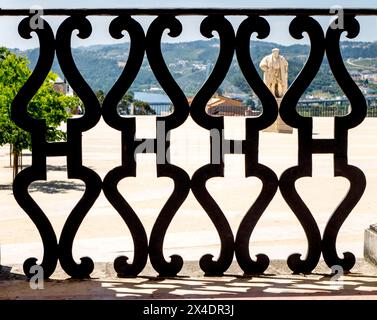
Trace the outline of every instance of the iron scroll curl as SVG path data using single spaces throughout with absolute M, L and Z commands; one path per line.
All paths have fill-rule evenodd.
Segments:
M 222 16 L 208 16 L 202 22 L 200 28 L 201 32 L 205 37 L 209 38 L 213 37 L 212 32 L 216 31 L 220 39 L 220 49 L 218 58 L 214 67 L 207 80 L 195 96 L 190 106 L 190 113 L 193 120 L 202 127 L 208 130 L 216 130 L 220 135 L 220 141 L 224 140 L 223 134 L 224 122 L 223 117 L 211 117 L 205 112 L 206 105 L 219 86 L 220 86 L 230 67 L 233 58 L 235 45 L 235 36 L 233 28 L 229 21 Z M 218 260 L 213 260 L 213 255 L 207 254 L 202 257 L 199 262 L 201 269 L 208 275 L 221 275 L 228 269 L 232 261 L 234 253 L 234 237 L 230 225 L 223 212 L 206 188 L 206 182 L 213 177 L 224 177 L 223 149 L 214 151 L 220 153 L 219 163 L 214 163 L 212 156 L 214 146 L 213 139 L 211 139 L 211 163 L 199 168 L 193 175 L 191 181 L 191 188 L 194 195 L 208 215 L 217 230 L 221 243 L 220 254 Z
M 189 114 L 189 106 L 187 98 L 170 73 L 167 67 L 161 50 L 162 33 L 169 28 L 169 37 L 178 37 L 182 31 L 182 26 L 180 22 L 176 17 L 168 15 L 169 16 L 158 16 L 151 24 L 148 30 L 146 38 L 147 42 L 146 53 L 152 70 L 156 78 L 172 102 L 173 108 L 173 112 L 166 117 L 162 116 L 157 116 L 157 128 L 156 137 L 161 139 L 165 147 L 161 148 L 161 142 L 157 140 L 157 177 L 168 177 L 174 181 L 174 190 L 161 210 L 152 228 L 149 243 L 149 255 L 151 263 L 160 276 L 175 276 L 181 269 L 183 265 L 183 261 L 182 257 L 176 254 L 170 256 L 171 261 L 167 262 L 164 257 L 163 250 L 163 245 L 167 230 L 176 213 L 187 197 L 189 193 L 191 184 L 189 175 L 181 168 L 170 163 L 170 132 L 184 123 Z M 163 133 L 158 132 L 161 127 L 158 123 L 163 123 Z
M 32 73 L 24 85 L 17 94 L 12 102 L 11 109 L 11 118 L 18 126 L 31 134 L 33 152 L 31 166 L 23 170 L 16 175 L 13 184 L 13 193 L 16 200 L 20 207 L 26 212 L 37 228 L 42 240 L 44 252 L 42 261 L 40 265 L 43 269 L 45 278 L 49 278 L 54 271 L 58 261 L 58 245 L 56 235 L 50 221 L 43 211 L 30 195 L 28 189 L 31 183 L 38 180 L 47 180 L 46 153 L 47 143 L 45 139 L 46 123 L 44 119 L 36 119 L 30 116 L 27 110 L 28 104 L 43 83 L 49 72 L 53 63 L 55 51 L 55 41 L 53 32 L 48 22 L 42 19 L 44 27 L 43 29 L 31 29 L 31 17 L 26 17 L 19 23 L 19 34 L 25 39 L 30 39 L 32 31 L 36 33 L 38 37 L 40 45 L 40 51 L 37 63 Z M 28 277 L 32 276 L 32 267 L 37 266 L 37 258 L 32 257 L 27 259 L 23 265 L 24 274 Z
M 101 110 L 100 105 L 93 91 L 83 78 L 74 61 L 71 49 L 71 37 L 74 30 L 79 30 L 78 36 L 83 39 L 88 38 L 92 32 L 91 24 L 85 16 L 68 17 L 58 28 L 56 38 L 56 54 L 63 73 L 69 83 L 78 96 L 83 102 L 85 111 L 83 116 L 78 118 L 70 118 L 67 122 L 67 140 L 66 145 L 67 167 L 68 179 L 79 179 L 85 183 L 85 190 L 84 194 L 69 215 L 64 225 L 60 236 L 59 245 L 59 258 L 62 268 L 70 275 L 74 278 L 88 278 L 95 267 L 91 258 L 87 257 L 80 258 L 81 263 L 76 263 L 72 255 L 73 244 L 76 234 L 83 220 L 100 194 L 102 187 L 102 180 L 96 172 L 83 165 L 82 160 L 82 132 L 86 131 L 94 127 L 100 119 L 101 115 Z
M 345 15 L 344 20 L 344 30 L 329 28 L 326 33 L 326 54 L 333 74 L 337 82 L 346 95 L 350 102 L 351 111 L 345 117 L 335 117 L 334 134 L 335 145 L 334 154 L 334 176 L 340 176 L 346 178 L 350 183 L 350 187 L 345 197 L 335 210 L 326 224 L 322 239 L 322 251 L 325 262 L 330 268 L 335 265 L 340 265 L 346 273 L 353 267 L 356 261 L 355 256 L 350 252 L 343 253 L 343 258 L 338 258 L 336 247 L 336 242 L 339 231 L 342 225 L 361 198 L 366 188 L 366 178 L 364 174 L 358 167 L 348 164 L 348 130 L 353 128 L 360 124 L 365 118 L 367 113 L 367 106 L 365 98 L 357 85 L 353 80 L 345 67 L 340 50 L 340 37 L 343 31 L 347 31 L 347 38 L 355 38 L 359 33 L 360 27 L 358 22 L 353 15 Z
M 103 103 L 102 114 L 104 119 L 107 124 L 117 130 L 121 131 L 122 137 L 122 161 L 121 165 L 113 169 L 106 174 L 103 183 L 103 190 L 106 197 L 111 204 L 120 215 L 130 231 L 134 244 L 134 255 L 132 264 L 128 262 L 129 258 L 126 256 L 120 256 L 115 259 L 114 264 L 114 268 L 119 276 L 124 277 L 137 276 L 144 268 L 147 262 L 148 256 L 148 241 L 145 229 L 139 218 L 131 206 L 118 190 L 117 186 L 120 181 L 128 177 L 136 177 L 136 164 L 134 156 L 134 151 L 137 146 L 134 140 L 136 129 L 135 117 L 121 117 L 117 110 L 118 103 L 134 81 L 139 71 L 142 64 L 145 51 L 145 34 L 140 24 L 128 15 L 121 15 L 113 20 L 109 27 L 109 31 L 112 37 L 119 40 L 123 37 L 122 30 L 127 31 L 130 37 L 130 48 L 129 57 L 125 66 L 120 76 L 106 96 Z
M 289 88 L 282 100 L 279 112 L 283 121 L 289 125 L 298 129 L 298 166 L 292 167 L 285 170 L 281 175 L 279 181 L 279 188 L 283 197 L 296 216 L 303 228 L 308 242 L 308 249 L 307 254 L 304 260 L 300 260 L 301 254 L 293 254 L 289 256 L 287 262 L 290 269 L 296 273 L 307 273 L 313 270 L 319 261 L 321 253 L 321 235 L 317 224 L 309 209 L 301 198 L 296 189 L 295 182 L 302 177 L 312 176 L 312 156 L 310 148 L 312 137 L 312 131 L 313 125 L 312 118 L 307 118 L 298 114 L 295 107 L 299 99 L 314 78 L 318 72 L 322 62 L 325 50 L 324 45 L 324 36 L 323 31 L 318 22 L 311 17 L 305 16 L 299 16 L 293 19 L 289 27 L 290 34 L 297 39 L 302 39 L 304 31 L 308 34 L 311 44 L 309 57 L 301 71 Z
M 256 254 L 257 260 L 253 261 L 250 256 L 249 249 L 249 244 L 250 238 L 255 227 L 260 218 L 275 195 L 278 187 L 278 179 L 274 171 L 259 162 L 258 156 L 259 152 L 259 130 L 266 128 L 276 120 L 278 113 L 278 108 L 276 100 L 270 91 L 263 82 L 254 66 L 253 62 L 250 55 L 250 40 L 252 33 L 257 32 L 259 39 L 265 39 L 269 34 L 270 28 L 268 23 L 264 18 L 257 16 L 250 16 L 242 22 L 238 29 L 236 37 L 236 49 L 237 59 L 242 72 L 249 85 L 254 91 L 261 101 L 263 108 L 263 113 L 258 117 L 250 117 L 246 118 L 246 138 L 243 142 L 243 152 L 245 155 L 245 177 L 255 176 L 262 181 L 262 190 L 253 204 L 249 209 L 243 218 L 237 231 L 235 242 L 235 252 L 237 260 L 242 270 L 247 274 L 256 274 L 263 273 L 267 268 L 269 264 L 269 259 L 267 255 L 263 254 Z

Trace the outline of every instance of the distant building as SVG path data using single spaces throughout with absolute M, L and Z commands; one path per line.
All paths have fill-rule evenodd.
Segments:
M 218 95 L 211 98 L 208 102 L 206 107 L 206 111 L 209 115 L 220 116 L 245 116 L 246 109 L 242 102 L 238 100 L 226 97 L 221 95 Z M 190 98 L 189 101 L 191 103 Z
M 159 87 L 152 86 L 151 88 L 150 86 L 149 92 L 163 92 L 163 90 Z
M 56 92 L 61 93 L 68 96 L 73 96 L 73 91 L 72 89 L 67 82 L 66 79 L 62 80 L 59 76 L 54 83 L 53 86 L 53 88 Z
M 59 76 L 53 84 L 53 89 L 56 93 L 57 92 L 66 96 L 73 97 L 74 93 L 72 89 L 65 79 L 63 81 Z M 83 114 L 83 110 L 81 106 L 79 105 L 75 107 L 67 107 L 65 111 L 69 114 L 75 114 L 79 115 Z

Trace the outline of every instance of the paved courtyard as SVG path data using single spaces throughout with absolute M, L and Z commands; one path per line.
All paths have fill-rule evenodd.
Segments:
M 349 163 L 357 166 L 363 170 L 367 178 L 367 186 L 364 196 L 341 228 L 338 238 L 338 252 L 351 251 L 360 259 L 363 255 L 364 230 L 377 221 L 375 212 L 377 183 L 377 119 L 368 118 L 359 126 L 349 132 Z M 26 214 L 18 206 L 13 197 L 11 187 L 12 171 L 9 165 L 9 145 L 0 148 L 0 203 L 1 207 L 0 224 L 1 266 L 18 266 L 30 256 L 42 257 L 42 244 L 36 228 Z M 74 246 L 74 257 L 90 256 L 98 265 L 108 266 L 118 255 L 125 254 L 132 258 L 133 243 L 126 225 L 102 193 L 80 227 Z M 200 273 L 197 262 L 206 252 L 217 256 L 219 251 L 219 240 L 216 230 L 207 215 L 191 193 L 176 215 L 168 230 L 165 240 L 165 257 L 179 253 L 190 264 L 190 269 Z M 251 238 L 251 254 L 265 253 L 273 260 L 285 260 L 292 253 L 298 252 L 305 255 L 307 246 L 303 229 L 278 192 L 259 222 Z M 31 184 L 30 193 L 48 216 L 58 235 L 70 211 L 83 194 L 84 186 L 80 181 L 67 179 L 65 157 L 48 158 L 48 182 L 40 181 Z M 126 179 L 119 184 L 119 188 L 138 214 L 149 233 L 158 214 L 173 188 L 173 182 L 167 178 L 156 178 L 154 155 L 144 155 L 138 157 L 138 177 Z M 226 178 L 214 178 L 206 185 L 225 213 L 235 233 L 243 216 L 258 194 L 262 185 L 257 178 L 243 178 L 244 166 L 242 155 L 225 157 Z M 348 183 L 345 179 L 332 177 L 333 163 L 331 155 L 316 155 L 314 159 L 313 177 L 300 179 L 296 185 L 304 200 L 308 205 L 322 230 L 332 212 L 348 191 Z M 209 162 L 209 134 L 189 118 L 184 125 L 171 133 L 171 162 L 183 168 L 191 175 L 196 169 Z M 108 171 L 120 164 L 120 134 L 101 121 L 96 127 L 83 135 L 83 162 L 98 173 L 103 178 Z M 278 176 L 287 168 L 295 165 L 297 160 L 297 130 L 290 134 L 264 132 L 260 133 L 260 162 L 272 168 Z M 331 138 L 333 127 L 333 118 L 315 118 L 314 128 L 315 138 Z M 243 118 L 226 118 L 225 131 L 226 137 L 240 139 L 243 132 Z M 154 136 L 154 120 L 150 117 L 139 117 L 137 123 L 139 137 Z M 27 166 L 31 161 L 30 152 L 25 152 L 23 163 Z M 234 272 L 242 274 L 241 270 L 235 265 Z

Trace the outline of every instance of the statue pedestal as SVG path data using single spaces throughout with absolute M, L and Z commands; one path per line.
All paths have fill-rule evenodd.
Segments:
M 377 224 L 375 224 L 368 227 L 370 228 L 365 230 L 364 239 L 364 258 L 370 262 L 376 265 L 377 265 Z
M 280 115 L 278 115 L 277 119 L 272 125 L 262 131 L 267 132 L 287 133 L 291 133 L 293 132 L 293 128 L 288 125 L 281 119 Z M 280 108 L 280 104 L 282 100 L 281 98 L 277 98 L 276 100 L 278 105 L 278 108 Z

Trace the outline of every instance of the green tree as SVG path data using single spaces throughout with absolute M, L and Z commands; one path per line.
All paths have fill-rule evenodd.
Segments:
M 130 111 L 131 105 L 134 101 L 134 96 L 132 92 L 127 92 L 122 98 L 117 107 L 118 113 L 121 115 L 130 115 L 131 113 L 131 109 Z
M 149 104 L 145 102 L 137 100 L 134 100 L 133 104 L 135 109 L 134 112 L 135 115 L 154 115 L 156 114 L 155 110 L 151 108 Z
M 99 90 L 95 93 L 98 100 L 101 104 L 102 104 L 105 98 L 105 94 L 103 90 Z
M 23 149 L 31 149 L 31 139 L 30 134 L 17 126 L 10 118 L 11 110 L 11 104 L 16 95 L 32 73 L 28 66 L 29 62 L 25 57 L 18 56 L 12 53 L 7 48 L 0 48 L 0 146 L 10 143 L 13 156 L 13 172 L 14 176 L 18 173 L 20 157 Z M 50 142 L 57 141 L 61 141 L 66 139 L 66 133 L 58 128 L 62 122 L 66 122 L 70 114 L 68 110 L 73 110 L 82 102 L 76 97 L 69 97 L 54 91 L 53 84 L 57 77 L 54 73 L 50 72 L 38 91 L 28 105 L 28 111 L 31 116 L 38 119 L 45 119 L 47 128 L 46 133 L 46 140 Z
M 150 107 L 150 106 L 147 102 L 136 100 L 134 98 L 134 94 L 130 91 L 125 94 L 120 101 L 117 106 L 117 110 L 120 115 L 155 115 L 156 113 L 154 109 Z M 103 101 L 105 96 L 102 90 L 96 91 L 96 95 L 100 102 L 101 104 Z

